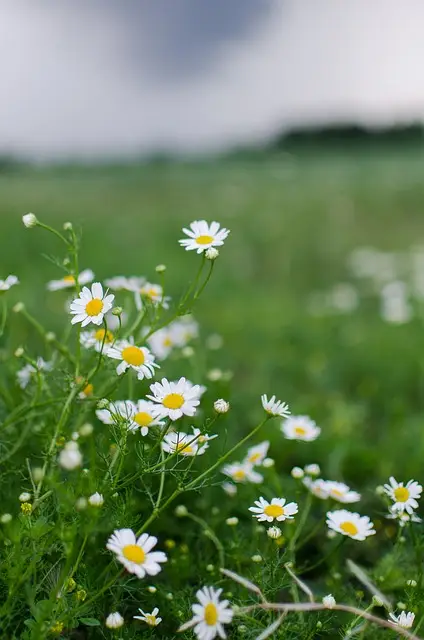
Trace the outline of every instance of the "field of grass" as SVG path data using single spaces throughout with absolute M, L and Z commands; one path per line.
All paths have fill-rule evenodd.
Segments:
M 218 332 L 225 340 L 220 350 L 203 350 L 198 372 L 212 388 L 212 397 L 226 396 L 233 406 L 225 437 L 231 444 L 261 418 L 260 394 L 274 394 L 289 403 L 293 413 L 310 415 L 322 427 L 322 436 L 310 445 L 282 440 L 277 427 L 266 427 L 277 468 L 288 474 L 293 466 L 319 462 L 324 476 L 342 480 L 364 494 L 360 510 L 384 522 L 382 505 L 373 490 L 393 475 L 399 480 L 423 480 L 424 438 L 424 404 L 423 315 L 419 307 L 413 321 L 403 325 L 386 324 L 380 319 L 376 299 L 367 299 L 354 313 L 316 316 L 309 312 L 310 295 L 351 279 L 346 266 L 347 255 L 357 246 L 371 246 L 389 251 L 405 250 L 424 243 L 424 188 L 421 155 L 416 152 L 399 155 L 365 151 L 349 157 L 335 154 L 272 157 L 260 160 L 92 167 L 77 166 L 21 168 L 0 173 L 0 278 L 15 273 L 22 283 L 8 293 L 13 303 L 21 299 L 48 330 L 58 331 L 63 323 L 64 293 L 46 293 L 45 282 L 63 275 L 55 265 L 40 254 L 58 255 L 57 241 L 39 230 L 24 230 L 21 215 L 32 210 L 42 221 L 60 228 L 68 219 L 83 232 L 80 268 L 92 268 L 99 279 L 119 275 L 144 275 L 155 282 L 155 265 L 165 263 L 167 293 L 177 298 L 197 267 L 198 257 L 178 246 L 182 227 L 196 219 L 217 220 L 232 231 L 217 261 L 212 280 L 193 311 L 201 326 L 201 339 Z M 405 554 L 387 567 L 376 565 L 394 533 L 388 528 L 374 545 L 352 549 L 349 557 L 373 569 L 374 579 L 384 574 L 383 588 L 405 598 L 403 586 L 417 558 Z M 3 368 L 17 346 L 22 345 L 35 357 L 44 349 L 23 317 L 16 315 L 0 345 Z M 222 537 L 230 535 L 221 520 L 231 514 L 245 519 L 245 503 L 222 504 L 223 515 L 211 517 Z M 223 502 L 221 488 L 213 487 L 197 498 L 197 511 L 207 520 L 207 504 Z M 215 367 L 234 372 L 231 383 L 208 383 L 204 372 Z M 156 535 L 182 539 L 173 519 L 166 517 L 157 524 Z M 213 562 L 196 544 L 197 529 L 192 522 L 191 538 L 197 563 Z M 1 510 L 16 512 L 16 496 L 6 496 Z M 313 544 L 306 550 L 315 560 L 320 548 Z M 338 636 L 316 635 L 312 626 L 302 638 Z M 319 589 L 332 590 L 331 580 L 327 577 Z M 256 497 L 255 486 L 247 491 L 248 501 Z M 231 637 L 257 637 L 236 632 Z M 383 631 L 365 637 L 386 637 Z M 181 372 L 192 378 L 196 373 L 189 370 Z M 235 546 L 243 544 L 241 537 L 232 541 Z M 353 581 L 352 589 L 363 589 Z M 254 551 L 255 540 L 248 541 Z

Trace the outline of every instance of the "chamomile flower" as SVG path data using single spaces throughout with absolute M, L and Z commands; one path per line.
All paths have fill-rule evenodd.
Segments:
M 52 362 L 46 362 L 42 357 L 38 357 L 34 365 L 28 363 L 21 369 L 16 373 L 17 377 L 19 386 L 23 389 L 27 387 L 32 378 L 33 380 L 37 373 L 43 371 L 47 372 L 52 370 L 53 366 Z
M 183 231 L 189 238 L 179 240 L 179 244 L 184 247 L 187 251 L 196 250 L 198 254 L 199 254 L 212 247 L 222 246 L 230 231 L 224 228 L 221 228 L 218 222 L 213 222 L 209 224 L 204 220 L 191 222 L 189 229 L 183 227 Z
M 149 379 L 153 377 L 155 368 L 160 368 L 155 362 L 153 354 L 145 347 L 139 347 L 134 344 L 134 340 L 131 338 L 128 340 L 117 341 L 114 346 L 108 349 L 107 356 L 113 359 L 122 360 L 117 367 L 116 371 L 118 375 L 122 375 L 129 367 L 137 372 L 137 379 L 142 380 L 145 378 Z
M 151 552 L 157 543 L 157 538 L 144 532 L 138 539 L 131 529 L 120 529 L 115 531 L 109 539 L 107 543 L 106 548 L 116 554 L 118 560 L 126 569 L 130 573 L 134 574 L 139 578 L 143 578 L 146 574 L 151 575 L 157 575 L 161 570 L 160 564 L 167 561 L 166 554 L 160 551 Z
M 127 401 L 126 405 L 129 410 L 129 421 L 128 430 L 135 432 L 139 429 L 142 436 L 146 436 L 148 433 L 150 428 L 156 426 L 161 426 L 165 423 L 159 419 L 155 414 L 155 406 L 153 402 L 141 399 L 136 402 Z
M 262 405 L 264 409 L 269 415 L 274 416 L 279 416 L 283 418 L 289 417 L 290 413 L 289 407 L 286 403 L 276 399 L 276 397 L 274 394 L 268 401 L 267 395 L 263 394 L 261 397 Z
M 142 306 L 142 300 L 143 298 L 151 304 L 155 306 L 160 306 L 165 309 L 169 309 L 169 301 L 172 299 L 168 296 L 164 296 L 163 288 L 161 285 L 148 282 L 145 282 L 142 286 L 138 287 L 135 291 L 135 303 L 138 310 L 141 310 Z
M 361 541 L 365 540 L 368 536 L 374 535 L 376 532 L 373 524 L 368 516 L 360 516 L 360 514 L 341 509 L 327 512 L 327 526 L 332 530 L 336 532 L 349 537 L 355 540 Z
M 175 346 L 174 338 L 170 326 L 168 326 L 158 330 L 150 336 L 147 340 L 149 347 L 154 354 L 158 359 L 163 360 L 167 358 L 170 354 Z
M 234 613 L 230 606 L 228 600 L 219 600 L 223 589 L 216 589 L 206 586 L 196 592 L 196 596 L 199 602 L 192 605 L 193 617 L 190 621 L 180 627 L 179 631 L 183 631 L 190 628 L 194 627 L 194 632 L 199 640 L 212 640 L 218 636 L 225 639 L 226 635 L 223 625 L 231 623 Z
M 0 294 L 4 292 L 9 290 L 12 286 L 19 284 L 19 279 L 14 275 L 10 275 L 4 280 L 0 280 Z
M 249 448 L 245 459 L 245 462 L 254 466 L 258 466 L 262 464 L 267 455 L 269 447 L 269 441 L 264 441 L 264 442 Z
M 329 491 L 326 480 L 320 479 L 313 480 L 307 476 L 303 478 L 303 483 L 312 494 L 316 497 L 323 499 L 327 499 L 329 496 Z
M 407 513 L 412 514 L 414 510 L 418 508 L 418 504 L 417 500 L 420 498 L 422 491 L 422 486 L 417 482 L 413 480 L 409 480 L 405 486 L 403 482 L 398 483 L 394 477 L 389 477 L 389 484 L 385 484 L 384 487 L 385 492 L 394 503 L 391 508 L 394 510 L 398 510 L 402 512 L 406 511 Z
M 225 493 L 231 497 L 234 497 L 237 493 L 237 486 L 232 483 L 228 482 L 224 482 L 221 486 Z
M 316 424 L 316 423 L 307 416 L 291 416 L 282 423 L 281 429 L 286 438 L 289 439 L 304 441 L 313 441 L 320 435 L 321 429 Z
M 193 431 L 193 438 L 196 438 L 196 443 L 199 450 L 199 454 L 203 453 L 209 445 L 208 442 L 218 437 L 218 434 L 208 434 L 202 433 L 200 429 L 192 427 Z
M 206 450 L 208 446 L 207 442 L 200 447 L 198 445 L 194 434 L 189 434 L 182 432 L 170 432 L 164 436 L 162 443 L 162 447 L 165 452 L 171 454 L 177 452 L 181 455 L 186 456 L 191 456 L 202 455 Z
M 422 519 L 413 512 L 410 514 L 404 511 L 400 511 L 399 509 L 395 509 L 391 505 L 389 513 L 386 517 L 387 519 L 398 520 L 400 527 L 404 528 L 403 527 L 410 523 L 421 523 Z
M 138 290 L 143 286 L 146 281 L 146 279 L 142 277 L 130 276 L 132 277 L 119 276 L 115 276 L 104 281 L 107 287 L 114 291 L 134 291 Z
M 165 377 L 159 382 L 150 385 L 151 395 L 146 396 L 156 404 L 156 414 L 160 417 L 169 417 L 173 422 L 185 415 L 190 416 L 194 416 L 200 401 L 201 389 L 199 385 L 194 385 L 183 377 L 176 381 L 169 382 Z
M 76 284 L 76 278 L 72 275 L 67 275 L 62 278 L 58 280 L 52 280 L 47 283 L 47 289 L 51 291 L 55 291 L 63 289 L 74 288 Z M 93 271 L 89 269 L 87 269 L 80 272 L 78 278 L 78 285 L 85 285 L 93 281 L 94 277 L 95 277 Z
M 326 481 L 326 487 L 328 492 L 328 496 L 339 502 L 344 503 L 351 503 L 358 502 L 361 498 L 360 494 L 352 490 L 345 484 L 340 482 L 330 481 Z
M 289 519 L 293 519 L 294 515 L 298 513 L 298 506 L 295 502 L 287 503 L 284 498 L 273 498 L 270 503 L 262 497 L 253 504 L 257 505 L 249 508 L 249 510 L 254 514 L 253 517 L 256 517 L 259 522 L 273 522 L 274 520 L 281 521 Z
M 151 613 L 147 613 L 140 609 L 139 608 L 139 612 L 143 615 L 137 616 L 133 618 L 144 622 L 148 625 L 154 627 L 160 624 L 162 618 L 158 616 L 159 608 L 155 607 Z
M 96 415 L 98 419 L 102 422 L 107 425 L 115 424 L 121 421 L 129 421 L 131 417 L 131 408 L 126 401 L 113 401 L 105 407 L 96 410 Z
M 114 299 L 114 294 L 105 295 L 101 284 L 97 282 L 91 286 L 91 290 L 84 286 L 82 291 L 77 299 L 73 300 L 70 305 L 70 313 L 74 316 L 71 321 L 72 324 L 79 323 L 84 327 L 91 323 L 99 326 L 103 321 L 104 316 L 112 307 Z
M 250 482 L 256 484 L 263 482 L 263 476 L 259 473 L 255 471 L 252 465 L 245 462 L 239 463 L 238 462 L 226 465 L 222 468 L 222 473 L 230 477 L 234 482 L 239 483 L 246 483 Z
M 404 629 L 411 629 L 414 623 L 415 613 L 402 611 L 398 617 L 394 613 L 389 613 L 389 622 L 391 622 L 395 625 Z
M 114 335 L 111 331 L 104 328 L 100 328 L 94 331 L 85 331 L 81 333 L 80 337 L 80 341 L 81 345 L 88 349 L 94 348 L 99 353 L 102 349 L 103 344 L 103 352 L 105 355 L 112 344 L 114 339 Z

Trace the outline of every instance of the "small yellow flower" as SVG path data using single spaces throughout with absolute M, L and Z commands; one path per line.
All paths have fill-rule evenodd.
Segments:
M 59 447 L 63 447 L 66 441 L 65 437 L 61 436 L 62 437 L 57 438 L 56 442 L 56 446 Z
M 82 589 L 78 589 L 75 595 L 76 595 L 76 599 L 81 602 L 84 602 L 87 596 L 87 594 L 86 590 Z
M 58 635 L 62 633 L 64 626 L 65 625 L 61 622 L 55 622 L 53 626 L 52 626 L 50 630 L 52 634 Z
M 167 539 L 164 544 L 167 549 L 170 550 L 174 549 L 176 545 L 175 541 L 171 539 Z
M 21 510 L 24 515 L 30 515 L 32 512 L 32 504 L 27 502 L 21 504 Z
M 75 589 L 76 585 L 76 584 L 75 580 L 71 577 L 72 578 L 69 578 L 66 584 L 66 590 L 67 592 L 71 592 Z

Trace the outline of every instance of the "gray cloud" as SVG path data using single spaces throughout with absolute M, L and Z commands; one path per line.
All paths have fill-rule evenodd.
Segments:
M 9 151 L 44 158 L 70 155 L 88 157 L 148 152 L 157 149 L 192 151 L 217 150 L 236 143 L 260 140 L 291 124 L 347 119 L 376 123 L 424 117 L 424 86 L 420 81 L 424 64 L 424 41 L 421 27 L 424 17 L 424 5 L 421 0 L 358 0 L 342 3 L 338 0 L 213 0 L 165 0 L 145 1 L 77 0 L 59 3 L 51 0 L 0 0 L 0 74 L 3 89 L 0 104 L 0 153 Z M 220 8 L 214 15 L 211 6 Z

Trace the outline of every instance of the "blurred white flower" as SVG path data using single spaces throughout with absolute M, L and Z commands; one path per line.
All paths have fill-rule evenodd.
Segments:
M 82 455 L 76 442 L 70 441 L 64 445 L 64 447 L 60 453 L 58 461 L 63 468 L 67 470 L 74 470 L 82 465 Z
M 67 275 L 62 278 L 58 280 L 52 280 L 47 283 L 47 289 L 51 291 L 55 291 L 70 288 L 74 288 L 76 283 L 75 277 L 72 275 Z M 78 278 L 78 285 L 85 285 L 93 281 L 94 277 L 95 277 L 93 271 L 89 269 L 87 269 L 80 272 Z

